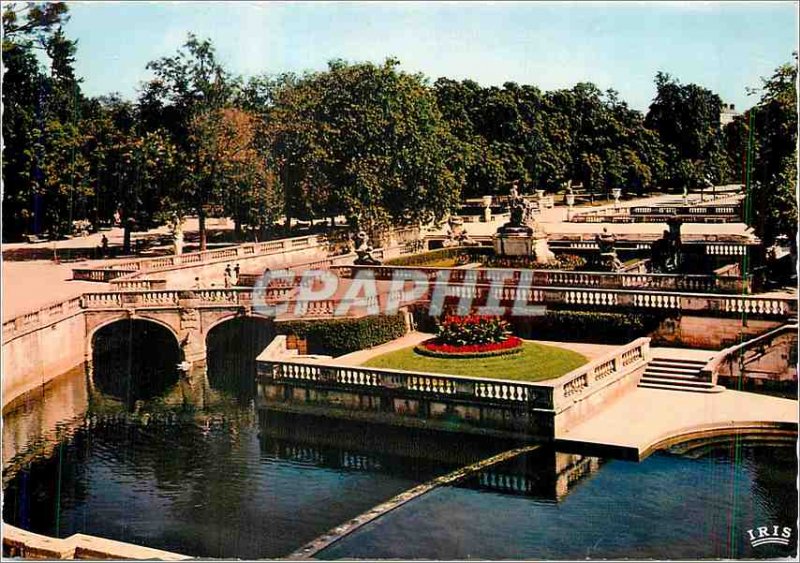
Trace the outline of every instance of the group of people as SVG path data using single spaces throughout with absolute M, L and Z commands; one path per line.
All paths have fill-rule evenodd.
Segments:
M 231 264 L 227 264 L 224 273 L 223 282 L 226 289 L 233 287 L 238 283 L 240 275 L 240 265 L 237 263 L 232 269 Z M 202 287 L 201 281 L 199 277 L 195 277 L 193 289 L 201 289 Z M 212 282 L 211 286 L 213 289 L 214 285 Z

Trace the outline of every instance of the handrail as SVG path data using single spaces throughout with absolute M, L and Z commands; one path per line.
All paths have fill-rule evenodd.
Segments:
M 122 277 L 117 273 L 124 271 L 125 276 L 129 275 L 134 276 L 141 273 L 167 270 L 177 267 L 228 259 L 246 258 L 290 250 L 296 250 L 304 248 L 312 248 L 324 242 L 325 238 L 319 234 L 303 236 L 256 243 L 247 243 L 223 248 L 183 254 L 158 257 L 143 258 L 96 268 L 79 268 L 73 269 L 73 279 L 87 279 L 93 281 L 109 281 L 115 278 Z
M 765 341 L 769 341 L 785 332 L 798 332 L 798 323 L 787 323 L 754 338 L 728 347 L 715 354 L 706 364 L 701 370 L 701 375 L 710 381 L 715 382 L 715 378 L 721 365 L 743 350 L 759 345 Z

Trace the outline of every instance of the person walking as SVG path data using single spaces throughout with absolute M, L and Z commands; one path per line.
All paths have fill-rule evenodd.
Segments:
M 231 268 L 230 264 L 228 264 L 225 269 L 224 276 L 224 287 L 227 289 L 231 287 Z
M 234 268 L 233 285 L 238 285 L 239 278 L 240 274 L 240 265 L 237 263 Z

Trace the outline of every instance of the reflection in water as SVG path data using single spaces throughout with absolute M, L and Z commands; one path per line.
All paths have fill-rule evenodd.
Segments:
M 140 320 L 125 320 L 112 323 L 98 330 L 94 337 L 92 358 L 93 382 L 97 390 L 106 395 L 120 400 L 129 408 L 133 407 L 137 400 L 147 400 L 162 394 L 166 389 L 178 381 L 178 372 L 176 366 L 180 360 L 180 351 L 175 337 L 164 327 L 153 322 Z
M 245 403 L 252 398 L 255 392 L 255 380 L 256 366 L 255 359 L 274 337 L 274 329 L 271 320 L 251 317 L 242 317 L 223 322 L 212 329 L 207 337 L 208 379 L 213 388 L 227 393 Z
M 591 479 L 585 479 L 557 504 L 525 495 L 509 495 L 495 487 L 484 486 L 500 468 L 493 468 L 458 485 L 440 488 L 382 517 L 319 554 L 317 558 L 532 559 L 637 558 L 675 559 L 688 558 L 782 558 L 797 550 L 796 532 L 797 502 L 794 484 L 797 466 L 793 447 L 719 446 L 694 460 L 660 451 L 641 463 L 607 460 Z M 795 531 L 791 545 L 750 547 L 746 530 L 761 525 L 789 526 Z M 541 450 L 528 455 L 541 458 Z
M 414 485 L 516 446 L 514 442 L 326 419 L 254 408 L 251 366 L 224 359 L 227 348 L 214 341 L 207 374 L 201 370 L 164 386 L 164 377 L 141 378 L 140 384 L 114 387 L 113 362 L 95 364 L 93 374 L 77 371 L 60 379 L 32 400 L 18 402 L 4 413 L 4 440 L 12 439 L 13 448 L 4 449 L 4 518 L 11 523 L 36 532 L 64 537 L 79 532 L 205 557 L 267 558 L 285 556 L 307 542 Z M 798 510 L 793 498 L 796 467 L 792 450 L 748 446 L 738 458 L 719 445 L 707 450 L 692 449 L 695 460 L 678 454 L 657 454 L 640 464 L 555 452 L 545 447 L 474 475 L 455 486 L 438 489 L 384 516 L 320 554 L 326 557 L 534 558 L 601 557 L 775 556 L 774 546 L 754 553 L 739 537 L 748 528 L 765 523 L 794 522 Z

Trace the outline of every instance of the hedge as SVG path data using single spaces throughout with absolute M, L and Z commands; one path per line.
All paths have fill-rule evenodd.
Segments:
M 424 266 L 432 262 L 450 258 L 456 258 L 462 255 L 469 256 L 471 261 L 474 256 L 485 256 L 494 252 L 491 247 L 450 247 L 446 248 L 433 250 L 425 253 L 403 256 L 386 261 L 384 264 L 388 266 Z
M 663 319 L 663 315 L 655 314 L 598 312 L 594 311 L 548 310 L 544 316 L 525 319 L 512 319 L 511 323 L 515 328 L 515 334 L 524 334 L 528 337 L 536 339 L 572 341 L 580 340 L 603 343 L 623 343 L 646 335 L 654 330 Z
M 382 315 L 372 316 L 356 319 L 332 319 L 289 321 L 276 323 L 277 334 L 288 334 L 295 335 L 306 340 L 309 354 L 318 354 L 338 356 L 379 345 L 400 337 L 406 333 L 406 328 L 404 315 L 401 311 L 393 315 Z

